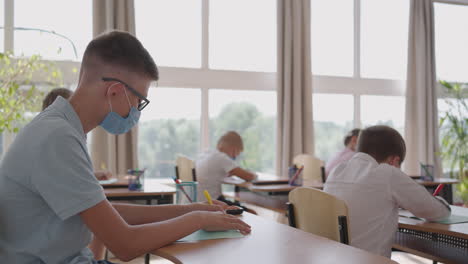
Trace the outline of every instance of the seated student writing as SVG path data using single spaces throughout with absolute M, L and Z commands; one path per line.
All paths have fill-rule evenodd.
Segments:
M 398 227 L 398 211 L 399 207 L 406 209 L 416 216 L 431 221 L 444 219 L 450 215 L 450 207 L 441 197 L 434 197 L 424 188 L 400 170 L 400 166 L 405 157 L 406 149 L 404 140 L 396 130 L 387 126 L 372 126 L 361 131 L 358 139 L 357 152 L 348 162 L 342 163 L 336 167 L 329 176 L 325 185 L 324 191 L 333 195 L 346 202 L 349 210 L 349 227 L 351 236 L 350 245 L 381 255 L 390 257 L 393 239 Z
M 60 96 L 67 100 L 72 96 L 73 93 L 74 92 L 66 88 L 56 88 L 54 89 L 53 89 L 47 94 L 43 100 L 42 107 L 42 111 L 43 111 L 56 100 L 57 97 Z M 107 180 L 111 178 L 112 177 L 112 173 L 110 171 L 106 170 L 97 170 L 99 171 L 94 171 L 94 173 L 95 177 L 99 180 Z
M 86 147 L 86 134 L 99 125 L 112 134 L 122 134 L 127 132 L 138 122 L 141 112 L 149 102 L 147 98 L 148 90 L 152 81 L 158 80 L 158 70 L 149 53 L 134 36 L 125 32 L 113 31 L 101 35 L 91 41 L 84 52 L 77 89 L 68 102 L 60 96 L 45 110 L 40 113 L 21 130 L 3 158 L 0 167 L 0 263 L 54 263 L 93 264 L 97 263 L 87 246 L 93 235 L 121 260 L 127 261 L 180 239 L 200 229 L 215 230 L 235 229 L 246 235 L 251 228 L 239 218 L 225 214 L 221 206 L 198 203 L 186 205 L 156 205 L 110 204 L 93 173 L 91 160 Z
M 326 164 L 325 171 L 327 177 L 333 169 L 338 165 L 343 162 L 348 161 L 356 152 L 357 139 L 360 131 L 360 129 L 353 129 L 345 136 L 344 140 L 344 144 L 345 148 L 339 152 L 335 154 L 335 156 L 330 159 Z
M 235 160 L 243 150 L 243 142 L 241 137 L 236 131 L 229 131 L 222 136 L 218 141 L 216 150 L 208 150 L 200 155 L 196 162 L 196 171 L 198 183 L 198 201 L 204 201 L 205 199 L 202 191 L 207 190 L 213 198 L 217 198 L 224 201 L 222 194 L 221 186 L 224 178 L 235 175 L 247 181 L 251 181 L 256 178 L 256 174 L 242 168 L 235 162 Z

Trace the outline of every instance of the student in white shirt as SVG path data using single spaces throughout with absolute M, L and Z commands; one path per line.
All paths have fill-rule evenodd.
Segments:
M 390 257 L 392 242 L 398 226 L 398 211 L 399 207 L 406 209 L 418 217 L 432 221 L 444 219 L 450 215 L 450 206 L 440 197 L 435 198 L 422 186 L 417 183 L 399 169 L 404 159 L 406 151 L 404 140 L 397 131 L 387 126 L 372 126 L 361 131 L 358 141 L 357 152 L 349 161 L 341 164 L 330 174 L 325 185 L 324 191 L 333 195 L 345 201 L 349 210 L 349 228 L 351 240 L 350 245 L 381 255 Z
M 210 150 L 205 152 L 200 155 L 196 162 L 196 171 L 198 183 L 198 201 L 206 201 L 202 191 L 207 190 L 213 198 L 220 198 L 224 200 L 222 196 L 221 185 L 224 178 L 235 175 L 247 181 L 251 181 L 256 178 L 255 174 L 249 171 L 239 167 L 235 160 L 243 150 L 243 142 L 241 137 L 236 131 L 229 131 L 222 136 L 218 141 L 216 150 Z
M 341 163 L 349 160 L 356 152 L 357 139 L 360 131 L 361 130 L 357 128 L 352 130 L 345 136 L 344 140 L 344 144 L 345 148 L 337 153 L 326 163 L 325 171 L 327 177 L 333 169 Z

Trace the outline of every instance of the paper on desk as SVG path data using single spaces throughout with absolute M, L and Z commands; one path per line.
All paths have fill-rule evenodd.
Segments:
M 111 178 L 113 179 L 105 180 L 101 180 L 100 179 L 99 184 L 110 184 L 114 183 L 118 181 L 116 178 Z
M 178 240 L 178 242 L 191 242 L 203 240 L 219 239 L 228 238 L 240 238 L 244 236 L 237 230 L 217 231 L 212 231 L 210 232 L 202 230 L 199 230 L 183 238 Z
M 452 224 L 463 223 L 467 223 L 468 221 L 468 217 L 464 216 L 456 215 L 451 214 L 449 218 L 441 221 L 436 221 L 437 223 L 446 224 Z
M 466 216 L 457 215 L 451 214 L 450 217 L 444 220 L 440 221 L 432 221 L 435 223 L 448 224 L 467 223 L 468 221 L 468 217 Z M 419 220 L 425 221 L 424 219 L 416 217 L 409 212 L 400 210 L 399 213 L 400 216 L 406 217 Z

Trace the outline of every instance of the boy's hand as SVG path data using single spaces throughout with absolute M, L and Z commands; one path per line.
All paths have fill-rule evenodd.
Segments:
M 221 212 L 196 212 L 199 217 L 199 222 L 202 230 L 209 231 L 214 231 L 235 230 L 239 230 L 243 235 L 247 235 L 251 232 L 251 228 L 248 224 L 243 221 L 238 217 L 231 215 L 225 214 Z

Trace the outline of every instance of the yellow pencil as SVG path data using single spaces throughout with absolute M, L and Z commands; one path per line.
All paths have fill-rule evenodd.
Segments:
M 207 190 L 203 190 L 205 191 L 203 192 L 207 200 L 210 205 L 213 205 L 212 199 L 208 191 Z

